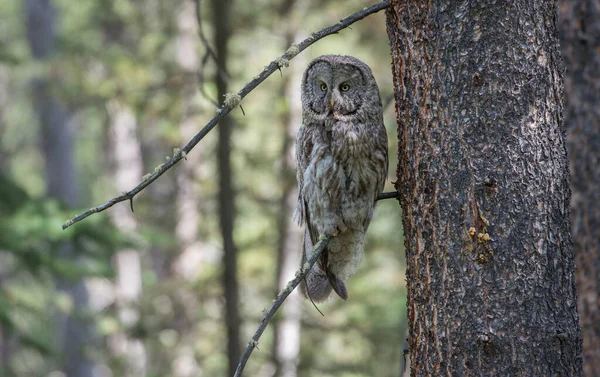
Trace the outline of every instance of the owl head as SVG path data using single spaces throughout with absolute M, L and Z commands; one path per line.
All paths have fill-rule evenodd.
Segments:
M 304 118 L 325 121 L 334 119 L 344 121 L 364 121 L 381 111 L 381 101 L 378 87 L 371 70 L 365 63 L 351 56 L 333 55 L 323 55 L 310 62 L 303 76 L 301 95 L 302 99 Z

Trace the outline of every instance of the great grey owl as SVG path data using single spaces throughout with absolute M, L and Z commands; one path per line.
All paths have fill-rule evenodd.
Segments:
M 318 261 L 308 273 L 300 288 L 305 296 L 315 301 L 325 301 L 332 289 L 346 301 L 348 294 L 344 282 L 355 273 L 362 259 L 366 231 L 372 218 L 377 197 L 383 190 L 388 168 L 387 136 L 383 121 L 383 111 L 379 90 L 371 70 L 365 63 L 351 56 L 325 55 L 312 60 L 304 74 L 301 87 L 303 122 L 296 139 L 296 163 L 299 192 L 296 211 L 296 217 L 300 225 L 305 225 L 303 248 L 303 265 L 308 258 L 312 246 L 324 235 L 334 235 Z

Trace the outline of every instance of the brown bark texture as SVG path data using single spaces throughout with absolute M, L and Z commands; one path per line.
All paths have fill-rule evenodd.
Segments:
M 231 158 L 231 134 L 232 122 L 231 117 L 226 117 L 221 120 L 218 129 L 218 148 L 219 192 L 218 196 L 220 224 L 223 240 L 224 255 L 223 259 L 224 269 L 223 282 L 226 304 L 225 319 L 228 339 L 227 348 L 229 370 L 228 375 L 234 376 L 238 363 L 241 357 L 240 338 L 239 291 L 237 277 L 237 249 L 233 237 L 233 231 L 235 216 L 235 193 L 233 188 Z M 230 13 L 233 0 L 213 0 L 212 4 L 215 23 L 215 46 L 217 70 L 215 76 L 219 101 L 221 104 L 227 91 L 227 45 L 231 34 Z
M 391 44 L 398 130 L 398 161 L 396 185 L 403 210 L 407 267 L 409 342 L 412 376 L 581 376 L 581 334 L 578 323 L 574 263 L 570 236 L 568 166 L 562 117 L 563 103 L 562 69 L 557 32 L 557 7 L 554 1 L 520 0 L 509 2 L 486 0 L 463 2 L 451 0 L 411 1 L 393 0 L 387 14 L 388 33 Z
M 562 40 L 562 49 L 566 67 L 565 84 L 566 103 L 565 118 L 567 133 L 567 148 L 569 152 L 572 190 L 571 209 L 572 231 L 576 264 L 578 295 L 578 305 L 583 338 L 583 370 L 586 377 L 600 377 L 600 238 L 599 234 L 600 224 L 600 0 L 562 0 L 560 7 L 560 28 Z

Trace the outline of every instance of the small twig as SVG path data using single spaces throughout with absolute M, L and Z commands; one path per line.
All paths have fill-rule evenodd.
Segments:
M 405 338 L 405 340 L 403 343 L 403 347 L 401 365 L 400 373 L 400 377 L 403 377 L 405 373 L 407 365 L 407 355 L 409 355 L 409 349 L 408 338 Z
M 120 202 L 131 199 L 177 163 L 188 153 L 194 148 L 196 144 L 206 136 L 235 106 L 223 106 L 211 120 L 176 154 L 166 163 L 159 167 L 142 182 L 130 191 L 124 194 L 114 198 L 107 202 L 82 213 L 67 221 L 62 226 L 63 230 L 95 213 L 101 212 Z M 264 70 L 241 89 L 237 94 L 241 100 L 253 90 L 274 72 L 280 68 L 280 65 L 283 60 L 290 60 L 317 41 L 329 35 L 333 34 L 366 17 L 371 14 L 375 13 L 389 7 L 389 1 L 384 1 L 368 7 L 367 7 L 335 24 L 313 34 L 308 38 L 296 45 L 294 45 L 284 54 L 271 62 Z
M 204 87 L 204 68 L 208 60 L 210 53 L 209 55 L 208 50 L 203 57 L 201 62 L 201 66 L 197 74 L 198 88 L 203 97 L 210 101 L 214 106 L 218 107 L 219 103 L 214 99 L 209 96 Z
M 399 197 L 399 196 L 398 192 L 394 191 L 395 192 L 385 192 L 381 194 L 377 197 L 376 201 L 387 199 L 394 199 Z
M 240 377 L 243 370 L 247 362 L 255 347 L 257 348 L 258 342 L 266 327 L 281 305 L 289 295 L 306 275 L 315 263 L 332 238 L 332 236 L 327 236 L 311 248 L 311 256 L 296 274 L 295 278 L 291 280 L 279 294 L 269 311 L 266 314 L 254 335 L 248 344 L 235 372 L 234 377 Z
M 215 61 L 216 59 L 216 54 L 212 48 L 211 48 L 210 44 L 203 31 L 201 17 L 201 0 L 195 0 L 195 8 L 198 25 L 198 33 L 201 40 L 205 46 L 207 50 L 207 52 Z
M 212 58 L 215 63 L 217 62 L 217 56 L 210 44 L 203 31 L 201 13 L 201 0 L 195 0 L 195 7 L 197 20 L 198 30 L 198 34 L 200 38 L 202 43 L 206 49 L 206 53 L 202 60 L 202 65 L 200 68 L 199 76 L 200 88 L 202 94 L 206 96 L 202 87 L 203 83 L 203 74 L 204 68 L 209 57 Z M 228 77 L 226 72 L 217 65 L 216 68 L 218 74 L 224 82 L 228 82 Z M 210 99 L 211 102 L 215 102 L 214 100 Z

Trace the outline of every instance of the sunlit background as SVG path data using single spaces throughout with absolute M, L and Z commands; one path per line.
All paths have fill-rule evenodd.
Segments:
M 200 1 L 200 33 L 195 0 L 0 0 L 0 376 L 96 377 L 223 376 L 229 375 L 223 280 L 223 252 L 218 201 L 217 134 L 213 131 L 180 163 L 135 197 L 133 213 L 127 201 L 61 231 L 62 223 L 74 215 L 133 188 L 215 115 L 217 67 L 200 34 L 212 45 L 221 20 L 212 18 L 211 0 Z M 390 147 L 389 191 L 395 176 L 396 140 L 389 49 L 382 11 L 310 47 L 246 97 L 242 104 L 246 115 L 234 109 L 231 149 L 236 210 L 234 237 L 237 248 L 237 280 L 239 292 L 240 347 L 243 351 L 277 292 L 292 277 L 299 262 L 301 231 L 292 220 L 296 186 L 293 157 L 295 131 L 300 125 L 299 80 L 306 65 L 313 57 L 330 53 L 354 55 L 372 67 L 382 93 Z M 399 376 L 406 332 L 404 262 L 400 207 L 395 200 L 380 201 L 369 232 L 365 258 L 356 276 L 348 282 L 349 301 L 334 297 L 319 307 L 324 316 L 295 292 L 266 330 L 246 369 L 245 376 L 313 377 Z M 234 0 L 228 10 L 231 21 L 227 84 L 230 92 L 236 92 L 291 44 L 375 2 L 368 1 Z

